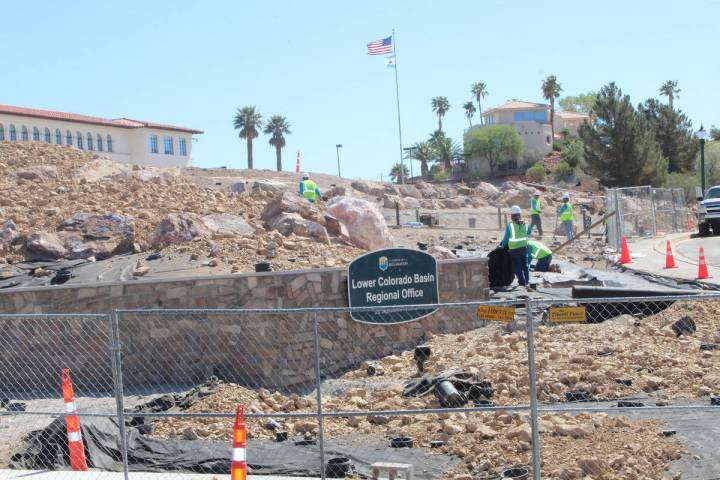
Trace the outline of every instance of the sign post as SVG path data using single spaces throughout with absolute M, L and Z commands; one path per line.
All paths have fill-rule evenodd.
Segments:
M 422 251 L 399 248 L 392 248 L 371 252 L 355 259 L 348 267 L 348 298 L 350 308 L 365 307 L 375 307 L 425 305 L 439 304 L 437 263 L 434 257 Z M 388 311 L 363 311 L 350 313 L 353 319 L 360 322 L 376 324 L 393 324 L 406 322 L 422 318 L 435 312 L 438 308 L 395 309 Z

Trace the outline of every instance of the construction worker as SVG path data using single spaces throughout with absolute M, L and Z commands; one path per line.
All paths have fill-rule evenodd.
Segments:
M 542 204 L 540 198 L 540 191 L 535 191 L 531 199 L 530 206 L 531 221 L 527 231 L 527 236 L 531 235 L 533 226 L 537 227 L 538 234 L 541 238 L 543 234 L 541 216 L 542 208 Z
M 308 173 L 302 173 L 302 180 L 299 185 L 299 194 L 312 203 L 315 203 L 321 194 L 320 190 L 314 181 L 310 180 L 310 177 Z
M 574 220 L 573 209 L 572 205 L 569 201 L 569 193 L 564 193 L 562 197 L 563 204 L 558 209 L 559 220 L 562 222 L 567 240 L 571 240 L 573 237 L 573 224 Z
M 528 242 L 527 263 L 530 268 L 532 260 L 537 260 L 533 270 L 540 272 L 545 272 L 549 271 L 549 268 L 552 261 L 552 252 L 549 248 L 539 241 L 529 240 Z
M 511 222 L 506 225 L 504 237 L 500 245 L 501 248 L 506 248 L 510 254 L 513 264 L 518 283 L 521 286 L 527 287 L 529 283 L 529 267 L 527 261 L 527 228 L 521 218 L 521 208 L 514 204 L 511 208 Z

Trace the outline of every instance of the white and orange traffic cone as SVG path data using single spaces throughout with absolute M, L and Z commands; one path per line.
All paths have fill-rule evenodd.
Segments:
M 247 480 L 246 432 L 246 426 L 244 423 L 244 407 L 241 403 L 237 408 L 233 432 L 233 450 L 231 466 L 231 480 Z
M 66 423 L 68 442 L 68 447 L 71 467 L 73 471 L 87 471 L 88 469 L 81 432 L 80 423 L 75 402 L 74 392 L 69 369 L 63 368 L 61 374 L 61 379 L 63 398 L 65 406 L 66 416 Z
M 700 247 L 699 252 L 699 266 L 698 275 L 697 279 L 705 279 L 710 278 L 707 266 L 703 247 Z
M 300 173 L 300 153 L 298 150 L 296 160 L 296 173 Z
M 666 262 L 665 269 L 677 268 L 675 263 L 670 241 L 668 239 L 666 246 Z
M 631 263 L 631 258 L 627 243 L 626 238 L 625 236 L 622 236 L 621 245 L 621 255 L 619 263 L 622 265 L 626 264 Z

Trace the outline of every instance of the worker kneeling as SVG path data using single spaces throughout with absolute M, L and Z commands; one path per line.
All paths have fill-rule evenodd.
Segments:
M 527 260 L 528 241 L 527 240 L 527 228 L 521 218 L 521 210 L 519 206 L 515 205 L 511 207 L 511 222 L 506 225 L 504 237 L 500 245 L 501 248 L 507 248 L 511 258 L 519 285 L 527 287 L 529 283 L 529 266 Z
M 529 240 L 527 250 L 527 264 L 529 268 L 534 259 L 536 262 L 533 268 L 534 271 L 543 272 L 549 272 L 552 259 L 552 251 L 542 243 L 538 241 Z

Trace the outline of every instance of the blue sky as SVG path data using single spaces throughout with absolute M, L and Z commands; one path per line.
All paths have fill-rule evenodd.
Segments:
M 630 1 L 577 2 L 412 0 L 347 2 L 333 1 L 102 1 L 57 2 L 38 0 L 4 8 L 0 42 L 3 59 L 0 77 L 0 103 L 111 117 L 129 117 L 197 128 L 205 131 L 193 145 L 194 165 L 244 167 L 247 161 L 244 144 L 231 127 L 235 108 L 254 104 L 266 118 L 273 114 L 284 114 L 293 126 L 284 151 L 284 169 L 293 170 L 297 151 L 301 152 L 303 170 L 336 173 L 335 144 L 342 143 L 342 176 L 380 179 L 399 158 L 393 71 L 384 67 L 382 57 L 366 56 L 365 44 L 396 29 L 404 144 L 424 139 L 438 126 L 429 99 L 440 94 L 448 97 L 452 106 L 443 124 L 448 135 L 460 141 L 467 124 L 461 106 L 470 99 L 470 85 L 477 81 L 487 82 L 489 93 L 483 108 L 514 98 L 541 102 L 540 83 L 549 74 L 556 74 L 566 95 L 595 90 L 610 81 L 616 81 L 635 103 L 656 95 L 661 82 L 676 78 L 682 91 L 675 105 L 689 115 L 695 127 L 720 123 L 717 85 L 720 67 L 714 57 L 720 2 Z M 255 141 L 255 167 L 275 168 L 275 154 L 264 136 Z

